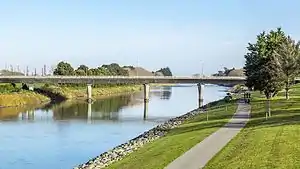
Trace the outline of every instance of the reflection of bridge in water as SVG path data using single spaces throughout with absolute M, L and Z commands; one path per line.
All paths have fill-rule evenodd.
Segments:
M 104 120 L 117 121 L 121 118 L 119 116 L 121 110 L 125 108 L 139 105 L 143 105 L 143 118 L 145 119 L 147 118 L 149 103 L 144 101 L 142 93 L 135 93 L 135 94 L 120 96 L 101 100 L 97 100 L 92 103 L 82 102 L 74 102 L 76 103 L 68 102 L 64 103 L 60 106 L 53 109 L 53 118 L 56 120 L 84 119 L 87 119 L 88 121 L 95 120 Z M 157 97 L 161 99 L 170 99 L 171 95 L 171 88 L 151 91 L 150 97 Z
M 125 95 L 108 98 L 94 101 L 93 103 L 82 102 L 78 101 L 74 102 L 72 101 L 68 101 L 58 104 L 50 104 L 38 107 L 37 109 L 31 107 L 27 107 L 21 108 L 22 107 L 12 108 L 6 108 L 0 109 L 0 120 L 18 120 L 27 121 L 50 120 L 85 120 L 89 121 L 94 120 L 105 120 L 116 121 L 120 119 L 120 111 L 124 108 L 143 104 L 144 109 L 142 118 L 147 119 L 148 109 L 148 102 L 144 102 L 143 97 L 143 93 L 134 93 L 136 94 Z M 150 97 L 155 97 L 161 99 L 170 99 L 172 91 L 172 87 L 163 87 L 161 88 L 153 89 L 150 93 Z M 52 112 L 47 115 L 44 113 L 49 111 Z

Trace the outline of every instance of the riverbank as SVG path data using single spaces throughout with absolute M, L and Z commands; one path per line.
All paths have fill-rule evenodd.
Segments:
M 5 93 L 1 93 L 0 96 L 0 108 L 5 107 L 11 107 L 29 105 L 36 105 L 50 101 L 50 98 L 47 97 L 31 91 L 25 91 L 24 90 L 17 92 Z
M 57 96 L 60 96 L 61 98 L 66 100 L 71 99 L 78 99 L 82 100 L 87 98 L 87 91 L 86 87 L 68 87 L 53 85 L 47 85 L 40 88 L 41 90 L 54 94 Z M 139 85 L 124 85 L 120 86 L 113 86 L 93 87 L 92 90 L 92 96 L 95 100 L 100 98 L 113 96 L 123 94 L 136 92 L 141 90 L 143 86 Z
M 0 107 L 11 107 L 29 105 L 35 105 L 47 102 L 54 101 L 60 101 L 72 99 L 78 99 L 82 100 L 86 99 L 86 87 L 66 87 L 55 85 L 48 85 L 40 86 L 33 91 L 21 90 L 19 86 L 18 84 L 17 87 L 14 89 L 10 87 L 7 91 L 1 93 L 0 98 Z M 136 92 L 142 90 L 140 85 L 125 85 L 123 86 L 110 86 L 103 87 L 93 88 L 92 93 L 92 98 L 98 99 L 123 94 Z
M 300 92 L 300 85 L 296 84 L 290 91 L 291 100 L 285 100 L 284 96 L 284 92 L 280 92 L 277 97 L 273 98 L 271 102 L 271 117 L 266 117 L 265 111 L 266 109 L 265 105 L 266 105 L 264 96 L 254 91 L 251 105 L 252 107 L 251 118 L 245 128 L 220 152 L 207 164 L 206 169 L 214 169 L 239 168 L 241 165 L 244 168 L 300 168 L 300 148 L 299 144 L 300 136 L 300 100 L 299 96 Z
M 205 106 L 206 110 L 204 114 L 200 109 L 196 109 L 184 115 L 171 119 L 164 123 L 152 129 L 125 143 L 120 145 L 109 151 L 104 153 L 82 165 L 75 167 L 82 169 L 103 168 L 108 166 L 108 168 L 126 168 L 130 169 L 147 168 L 152 169 L 162 168 L 206 137 L 227 123 L 234 113 L 237 107 L 234 101 L 227 103 L 226 103 L 224 99 L 210 103 Z M 166 151 L 166 147 L 175 151 Z

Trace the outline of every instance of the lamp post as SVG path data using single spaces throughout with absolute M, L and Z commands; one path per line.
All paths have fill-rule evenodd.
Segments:
M 137 55 L 137 63 L 136 72 L 136 76 L 138 76 L 138 69 L 137 69 L 139 66 L 139 59 Z
M 201 76 L 204 77 L 204 63 L 201 59 Z

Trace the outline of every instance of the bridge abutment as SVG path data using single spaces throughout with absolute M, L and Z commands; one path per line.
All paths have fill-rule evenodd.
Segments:
M 143 84 L 144 90 L 144 102 L 149 102 L 149 97 L 150 89 L 150 85 L 148 84 Z
M 199 108 L 203 106 L 203 95 L 204 85 L 199 83 L 198 85 L 197 83 L 198 89 L 198 104 Z
M 91 103 L 92 101 L 92 84 L 87 84 L 87 99 L 88 103 Z

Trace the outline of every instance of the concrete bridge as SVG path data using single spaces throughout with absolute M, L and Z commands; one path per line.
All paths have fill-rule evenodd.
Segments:
M 0 83 L 25 83 L 30 84 L 39 83 L 62 84 L 87 84 L 87 97 L 89 102 L 92 101 L 92 85 L 95 84 L 143 84 L 144 88 L 144 98 L 145 102 L 149 102 L 149 92 L 150 88 L 149 84 L 156 83 L 165 84 L 169 83 L 170 84 L 198 84 L 199 102 L 199 106 L 203 106 L 203 94 L 202 96 L 204 84 L 244 84 L 246 79 L 245 77 L 213 77 L 215 76 L 207 77 L 200 77 L 178 76 L 132 76 L 134 77 L 126 76 L 0 76 Z

